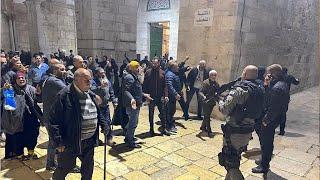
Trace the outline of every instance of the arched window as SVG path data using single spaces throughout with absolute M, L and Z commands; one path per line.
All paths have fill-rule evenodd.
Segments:
M 170 9 L 170 0 L 149 0 L 147 5 L 147 9 L 148 11 L 157 10 L 166 9 Z

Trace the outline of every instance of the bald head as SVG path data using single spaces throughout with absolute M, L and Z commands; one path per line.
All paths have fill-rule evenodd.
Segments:
M 64 64 L 60 63 L 56 64 L 54 64 L 50 66 L 50 69 L 53 75 L 54 74 L 57 78 L 61 79 L 64 79 L 66 76 L 66 70 Z
M 258 67 L 257 67 L 253 65 L 249 65 L 245 67 L 242 74 L 242 79 L 248 80 L 252 80 L 257 79 L 258 75 Z
M 60 64 L 60 61 L 58 59 L 54 58 L 51 58 L 53 59 L 50 59 L 48 63 L 50 67 L 51 66 L 52 66 L 56 64 Z
M 91 82 L 90 82 L 92 78 L 91 73 L 87 70 L 83 68 L 80 68 L 76 70 L 74 74 L 74 83 L 82 92 L 86 92 L 89 91 L 89 90 L 91 86 Z
M 200 60 L 199 64 L 199 68 L 200 70 L 204 70 L 206 67 L 206 61 L 204 60 Z

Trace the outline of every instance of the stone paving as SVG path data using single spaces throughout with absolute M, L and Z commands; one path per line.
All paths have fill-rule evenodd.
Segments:
M 143 148 L 131 150 L 124 146 L 123 141 L 119 127 L 114 127 L 116 136 L 113 139 L 118 143 L 113 149 L 108 147 L 107 166 L 107 179 L 137 179 L 141 180 L 148 179 L 211 179 L 223 179 L 226 173 L 225 169 L 218 164 L 217 154 L 220 152 L 222 143 L 222 134 L 220 128 L 222 121 L 214 120 L 211 122 L 214 129 L 215 135 L 212 139 L 200 133 L 199 129 L 201 121 L 195 120 L 191 121 L 187 121 L 177 118 L 178 133 L 169 137 L 163 137 L 159 135 L 154 137 L 149 137 L 148 132 L 149 127 L 147 118 L 148 116 L 147 108 L 143 107 L 141 112 L 136 135 Z M 293 94 L 288 115 L 288 126 L 286 136 L 275 136 L 275 145 L 274 156 L 271 163 L 271 170 L 267 175 L 267 179 L 319 179 L 319 167 L 320 163 L 319 156 L 319 87 L 315 87 L 294 95 Z M 0 147 L 1 166 L 0 179 L 34 180 L 41 179 L 50 179 L 51 173 L 45 170 L 46 149 L 48 137 L 45 128 L 41 127 L 39 143 L 35 150 L 41 159 L 37 160 L 31 160 L 22 162 L 17 160 L 3 160 L 4 154 L 4 148 Z M 240 168 L 246 179 L 261 179 L 266 178 L 261 175 L 251 173 L 251 168 L 255 166 L 254 160 L 260 157 L 259 142 L 255 133 L 254 138 L 250 143 L 247 152 L 243 155 Z M 95 165 L 93 179 L 103 179 L 103 145 L 95 149 Z M 67 180 L 80 179 L 80 174 L 68 174 Z M 182 113 L 178 111 L 175 117 L 181 117 Z M 156 127 L 160 127 L 158 122 Z M 77 160 L 79 166 L 81 162 Z

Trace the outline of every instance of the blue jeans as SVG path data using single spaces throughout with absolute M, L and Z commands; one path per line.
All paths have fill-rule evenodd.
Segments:
M 125 142 L 130 145 L 131 145 L 135 144 L 134 137 L 135 130 L 137 126 L 138 122 L 140 107 L 137 107 L 137 109 L 133 109 L 130 107 L 126 107 L 126 112 L 129 117 L 129 121 L 126 126 Z
M 113 139 L 112 138 L 113 136 L 111 128 L 111 121 L 110 114 L 110 110 L 108 106 L 104 107 L 100 107 L 100 111 L 102 115 L 105 119 L 107 124 L 110 128 L 110 130 L 107 135 L 107 140 Z
M 56 163 L 55 162 L 56 150 L 53 143 L 52 139 L 49 134 L 49 138 L 47 150 L 47 160 L 46 167 L 55 167 Z M 45 123 L 45 128 L 46 126 L 47 131 L 49 131 L 49 127 L 48 123 Z
M 169 100 L 167 108 L 167 130 L 169 130 L 175 127 L 175 122 L 173 118 L 176 111 L 176 101 L 175 97 L 170 97 Z

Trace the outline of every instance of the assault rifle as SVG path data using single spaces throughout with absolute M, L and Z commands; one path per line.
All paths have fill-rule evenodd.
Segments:
M 241 77 L 240 77 L 235 80 L 225 84 L 221 85 L 217 92 L 217 95 L 220 95 L 224 92 L 231 89 L 235 84 L 236 83 L 239 81 L 241 81 Z

